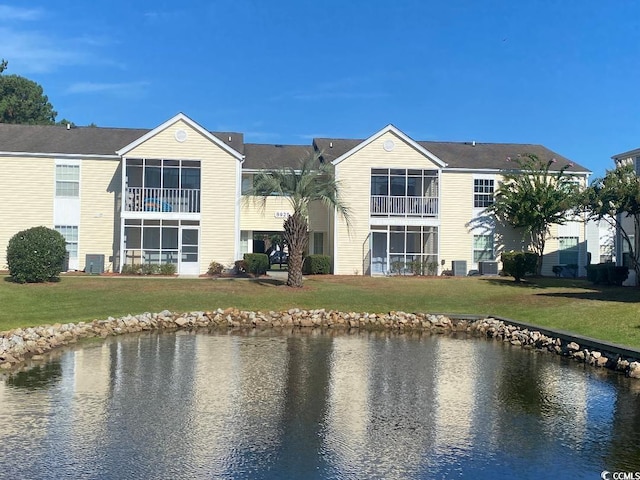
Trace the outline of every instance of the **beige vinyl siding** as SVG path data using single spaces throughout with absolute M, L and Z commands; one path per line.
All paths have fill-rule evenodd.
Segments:
M 0 165 L 2 169 L 2 222 L 0 222 L 0 269 L 6 269 L 6 247 L 11 237 L 19 231 L 36 226 L 45 226 L 53 229 L 53 214 L 55 178 L 54 160 L 41 158 L 0 158 Z
M 440 214 L 441 224 L 439 229 L 440 239 L 440 246 L 439 259 L 445 261 L 444 269 L 452 269 L 452 261 L 462 260 L 467 262 L 467 267 L 470 268 L 473 261 L 473 234 L 470 229 L 469 223 L 473 217 L 473 177 L 472 173 L 448 172 L 444 171 L 441 176 L 441 191 Z
M 283 230 L 283 223 L 285 219 L 280 217 L 276 217 L 276 212 L 285 212 L 292 213 L 293 209 L 287 198 L 274 196 L 267 198 L 263 208 L 262 199 L 247 196 L 243 196 L 241 202 L 241 230 L 256 230 L 279 231 Z M 309 206 L 309 230 L 327 232 L 328 230 L 328 220 L 329 212 L 327 208 L 319 202 L 312 202 Z
M 337 243 L 336 247 L 338 254 L 336 274 L 362 274 L 367 271 L 369 265 L 364 265 L 366 253 L 369 249 L 370 180 L 372 168 L 412 168 L 421 169 L 438 168 L 421 153 L 391 132 L 387 132 L 335 166 L 337 179 L 341 182 L 343 199 L 346 205 L 350 208 L 352 225 L 349 231 L 343 219 L 336 219 L 337 237 Z M 392 140 L 395 145 L 392 151 L 388 152 L 383 148 L 383 143 L 388 140 Z
M 78 253 L 80 270 L 85 268 L 86 254 L 105 254 L 105 269 L 113 269 L 112 258 L 119 249 L 119 240 L 120 224 L 119 217 L 121 181 L 120 160 L 82 160 L 82 170 L 79 238 L 79 248 Z
M 238 160 L 220 146 L 210 140 L 181 120 L 161 131 L 127 153 L 126 157 L 133 158 L 183 159 L 201 161 L 201 204 L 200 237 L 200 272 L 205 273 L 211 260 L 230 267 L 235 260 L 236 200 L 236 186 L 238 171 Z M 175 138 L 175 132 L 180 129 L 187 131 L 187 139 L 183 142 L 178 142 Z
M 283 197 L 271 197 L 267 198 L 263 208 L 262 203 L 262 199 L 258 197 L 243 196 L 241 202 L 240 224 L 242 230 L 283 231 L 283 223 L 285 219 L 276 217 L 276 212 L 284 212 L 293 213 L 293 209 L 287 199 Z

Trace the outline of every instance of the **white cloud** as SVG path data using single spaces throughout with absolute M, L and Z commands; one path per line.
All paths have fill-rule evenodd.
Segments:
M 149 83 L 145 81 L 138 81 L 136 82 L 113 83 L 91 82 L 78 82 L 70 85 L 65 91 L 65 93 L 72 94 L 86 94 L 101 93 L 112 94 L 118 96 L 126 96 L 137 95 L 144 92 Z
M 0 4 L 0 22 L 5 22 L 13 20 L 26 21 L 31 21 L 36 20 L 42 17 L 43 13 L 42 9 L 25 8 L 15 7 L 7 5 Z
M 292 99 L 302 101 L 312 101 L 338 99 L 344 100 L 359 99 L 374 99 L 387 97 L 390 94 L 370 88 L 371 84 L 371 79 L 367 78 L 351 77 L 346 77 L 341 79 L 309 86 L 308 88 L 298 90 L 275 96 L 271 100 L 276 101 Z

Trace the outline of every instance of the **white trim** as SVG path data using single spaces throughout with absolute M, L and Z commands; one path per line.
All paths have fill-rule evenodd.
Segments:
M 441 168 L 447 167 L 447 164 L 437 157 L 437 156 L 426 149 L 391 124 L 390 124 L 385 127 L 368 138 L 350 150 L 331 162 L 334 166 L 336 165 L 365 147 L 383 135 L 390 132 L 394 134 L 419 152 Z
M 442 171 L 449 173 L 474 173 L 482 175 L 496 174 L 501 175 L 513 171 L 509 169 L 490 169 L 482 168 L 454 167 L 445 167 Z M 565 174 L 572 175 L 588 177 L 593 173 L 589 171 L 588 172 L 580 171 L 582 172 L 565 171 Z M 561 173 L 558 171 L 554 171 L 550 170 L 549 173 Z
M 243 171 L 242 167 L 245 157 L 243 156 L 241 160 L 236 165 L 236 191 L 234 225 L 234 261 L 240 259 L 241 226 L 241 221 L 240 217 L 241 213 L 241 204 L 243 196 L 242 193 L 242 177 Z
M 167 128 L 181 120 L 206 138 L 239 160 L 243 160 L 243 155 L 223 142 L 211 133 L 182 113 L 178 113 L 178 114 L 166 121 L 162 124 L 140 137 L 136 140 L 117 151 L 116 150 L 116 155 L 123 156 L 140 145 Z

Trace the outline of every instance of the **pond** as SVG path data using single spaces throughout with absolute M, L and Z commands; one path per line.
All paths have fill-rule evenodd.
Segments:
M 260 330 L 249 332 L 152 333 L 124 336 L 59 352 L 48 364 L 0 380 L 0 478 L 124 479 L 129 478 L 176 479 L 242 478 L 261 479 L 303 478 L 307 479 L 540 478 L 600 478 L 601 471 L 640 471 L 640 384 L 611 372 L 589 368 L 550 354 L 538 353 L 483 339 L 421 334 L 301 332 L 284 334 Z

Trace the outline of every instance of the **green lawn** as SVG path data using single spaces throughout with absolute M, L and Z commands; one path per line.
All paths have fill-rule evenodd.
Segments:
M 395 277 L 388 278 L 321 276 L 307 278 L 304 289 L 290 289 L 273 280 L 231 280 L 70 276 L 57 283 L 18 285 L 0 276 L 0 331 L 21 326 L 31 326 L 46 323 L 88 321 L 144 312 L 210 310 L 218 308 L 235 307 L 247 310 L 280 310 L 295 307 L 378 313 L 396 310 L 411 312 L 490 314 L 573 332 L 634 347 L 640 349 L 640 290 L 633 288 L 595 287 L 582 280 L 540 278 L 518 285 L 508 278 L 488 277 L 441 277 L 433 278 Z

